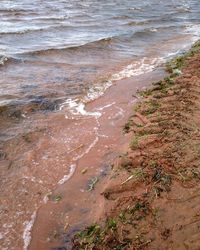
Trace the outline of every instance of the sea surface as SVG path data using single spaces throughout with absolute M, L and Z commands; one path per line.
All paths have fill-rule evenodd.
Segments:
M 132 106 L 137 100 L 137 90 L 145 87 L 153 81 L 160 80 L 165 74 L 163 69 L 164 63 L 174 56 L 183 53 L 200 37 L 200 0 L 147 0 L 143 1 L 133 0 L 25 0 L 0 0 L 0 197 L 0 249 L 16 250 L 57 249 L 65 244 L 62 237 L 55 238 L 55 230 L 62 231 L 68 225 L 71 232 L 85 226 L 93 217 L 95 210 L 100 212 L 98 200 L 108 163 L 121 152 L 118 147 L 128 139 L 122 134 L 122 128 L 132 113 Z M 93 192 L 88 192 L 88 183 L 98 177 L 99 181 Z M 54 198 L 62 196 L 62 201 L 58 202 Z
M 59 105 L 64 102 L 67 107 L 75 107 L 73 101 L 81 98 L 88 101 L 101 95 L 113 81 L 137 74 L 135 68 L 148 71 L 148 67 L 152 68 L 154 64 L 160 64 L 163 58 L 167 58 L 170 54 L 172 47 L 163 48 L 162 45 L 166 43 L 171 39 L 188 34 L 197 38 L 200 32 L 200 4 L 198 0 L 182 0 L 178 1 L 172 0 L 167 1 L 155 0 L 138 1 L 134 0 L 97 0 L 50 1 L 32 0 L 2 0 L 0 4 L 0 101 L 1 106 L 10 105 L 22 107 L 27 105 L 38 104 L 38 109 L 49 110 L 59 109 Z M 152 61 L 145 62 L 146 58 L 155 55 Z M 184 49 L 183 43 L 178 49 Z

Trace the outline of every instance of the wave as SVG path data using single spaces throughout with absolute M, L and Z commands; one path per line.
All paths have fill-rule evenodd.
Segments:
M 1 35 L 9 35 L 22 34 L 38 32 L 45 31 L 53 32 L 56 28 L 56 30 L 59 29 L 64 29 L 68 28 L 69 29 L 80 28 L 80 25 L 72 25 L 60 24 L 58 25 L 48 25 L 43 27 L 39 27 L 31 28 L 33 27 L 22 29 L 16 30 L 14 29 L 2 31 L 1 29 L 0 34 Z M 116 35 L 100 38 L 96 40 L 81 44 L 82 45 L 77 45 L 68 47 L 68 48 L 72 48 L 86 45 L 87 44 L 92 44 L 95 42 L 99 43 L 107 41 L 112 41 L 110 40 L 120 38 L 127 34 L 127 31 L 126 34 L 124 33 L 117 35 Z M 151 23 L 156 21 L 158 20 L 149 20 L 145 21 L 132 21 L 124 24 L 121 26 L 143 26 Z M 144 34 L 151 30 L 151 28 L 148 28 L 134 32 L 133 36 L 134 35 L 144 33 Z M 97 24 L 94 23 L 94 24 L 83 25 L 84 30 L 86 28 L 90 29 L 93 28 L 93 29 L 97 28 Z
M 83 23 L 74 25 L 70 25 L 60 22 L 59 24 L 53 23 L 55 24 L 38 27 L 34 27 L 24 28 L 23 30 L 23 24 L 21 29 L 21 26 L 18 30 L 12 26 L 10 26 L 14 28 L 9 28 L 6 30 L 2 30 L 1 28 L 0 35 L 11 35 L 22 34 L 39 32 L 43 31 L 54 32 L 59 30 L 60 31 L 65 30 L 63 31 L 68 31 L 69 29 L 73 30 L 82 28 L 90 30 L 92 29 L 96 29 L 98 25 L 96 23 L 84 24 Z M 59 21 L 61 20 L 57 18 L 53 19 L 49 18 L 48 21 L 54 21 L 54 23 L 57 19 Z M 31 20 L 23 20 L 22 18 L 21 22 L 26 22 Z M 0 22 L 0 24 L 3 28 L 3 23 Z M 15 19 L 13 19 L 9 21 L 15 21 Z M 38 20 L 42 21 L 44 19 L 38 19 Z M 19 19 L 16 20 L 19 21 Z
M 194 39 L 193 40 L 195 41 L 199 39 L 200 33 L 200 24 L 194 24 L 190 23 L 186 25 L 185 28 L 185 33 L 188 34 L 192 34 Z
M 129 19 L 131 16 L 129 15 L 122 15 L 120 16 L 113 16 L 112 19 L 117 20 Z
M 18 8 L 0 8 L 0 13 L 3 12 L 7 13 L 5 12 L 9 13 L 20 12 L 26 12 L 27 10 L 26 9 Z
M 158 18 L 146 20 L 140 21 L 130 21 L 124 24 L 126 26 L 140 26 L 149 25 L 151 24 L 155 26 L 155 28 L 158 24 L 161 27 L 165 28 L 166 27 L 165 25 L 166 21 L 169 21 L 169 27 L 175 27 L 176 25 L 171 22 L 172 21 L 168 19 L 170 18 L 161 17 L 163 18 Z M 175 21 L 175 18 L 174 19 Z
M 13 57 L 2 55 L 0 55 L 0 66 L 4 66 L 6 64 L 10 62 L 16 62 L 20 60 Z
M 111 87 L 115 81 L 118 81 L 123 79 L 141 75 L 152 71 L 157 67 L 166 61 L 163 57 L 158 58 L 154 58 L 150 59 L 146 57 L 145 57 L 141 59 L 131 64 L 130 64 L 123 69 L 117 73 L 113 74 L 108 80 L 102 83 L 97 84 L 90 87 L 86 95 L 80 99 L 76 98 L 76 99 L 69 98 L 64 102 L 61 104 L 59 110 L 63 110 L 65 107 L 69 111 L 72 116 L 93 116 L 97 118 L 101 116 L 101 112 L 89 112 L 85 110 L 85 107 L 86 103 L 93 101 L 103 95 L 107 89 Z M 67 114 L 66 119 L 70 118 Z
M 56 28 L 60 28 L 64 26 L 60 25 L 48 25 L 48 26 L 33 28 L 29 28 L 17 30 L 11 30 L 13 29 L 6 31 L 0 31 L 0 35 L 12 35 L 23 34 L 37 32 L 49 30 L 53 28 L 53 29 Z M 65 26 L 66 28 L 68 27 L 66 26 Z
M 103 49 L 107 49 L 107 48 L 111 49 L 111 46 L 113 46 L 113 50 L 117 49 L 118 44 L 123 45 L 124 42 L 132 42 L 136 39 L 146 39 L 150 38 L 156 34 L 154 33 L 160 34 L 170 29 L 170 32 L 177 29 L 177 25 L 170 25 L 172 24 L 166 25 L 167 24 L 163 25 L 151 26 L 150 27 L 134 31 L 125 32 L 118 35 L 108 36 L 109 37 L 104 37 L 91 41 L 86 41 L 79 44 L 55 44 L 51 46 L 47 46 L 39 48 L 40 49 L 36 48 L 34 49 L 30 48 L 30 51 L 26 51 L 17 53 L 14 54 L 14 58 L 15 57 L 26 60 L 28 56 L 29 60 L 32 56 L 38 55 L 39 56 L 43 56 L 52 54 L 52 55 L 69 51 L 78 51 L 85 50 L 85 51 L 98 48 Z M 197 30 L 198 25 L 194 26 L 195 25 L 187 25 L 187 31 L 191 33 L 193 32 L 196 34 L 200 34 Z M 0 57 L 0 64 L 3 65 L 9 59 L 6 57 Z M 179 27 L 183 28 L 186 26 L 185 25 Z M 42 30 L 44 29 L 39 29 Z
M 149 28 L 145 28 L 147 29 L 137 31 L 130 37 L 131 39 L 136 38 L 140 38 L 146 36 L 150 36 L 155 35 L 153 33 L 158 30 L 156 29 L 151 27 Z
M 0 9 L 0 13 L 2 17 L 10 17 L 8 18 L 12 17 L 10 18 L 14 17 L 18 18 L 19 17 L 24 17 L 32 15 L 33 15 L 37 14 L 33 11 L 35 10 L 30 9 L 26 9 L 14 8 L 10 8 L 6 9 Z
M 106 81 L 92 85 L 89 89 L 85 96 L 81 98 L 74 98 L 76 99 L 69 98 L 65 101 L 59 106 L 59 110 L 65 109 L 68 113 L 65 115 L 66 119 L 73 119 L 77 116 L 92 116 L 96 118 L 101 117 L 101 110 L 95 111 L 90 112 L 85 110 L 86 104 L 97 99 L 103 95 L 108 88 L 109 88 L 117 81 L 132 77 L 137 76 L 151 72 L 158 67 L 162 65 L 175 56 L 183 52 L 188 45 L 188 44 L 180 49 L 172 53 L 166 53 L 161 57 L 154 57 L 156 58 L 148 57 L 144 57 L 130 64 L 125 67 L 120 71 L 110 76 Z
M 53 47 L 46 47 L 45 49 L 41 49 L 28 52 L 20 53 L 16 53 L 16 55 L 26 56 L 34 55 L 43 54 L 51 52 L 53 52 L 57 53 L 58 51 L 69 50 L 73 50 L 80 49 L 80 48 L 92 45 L 104 45 L 109 43 L 113 41 L 113 39 L 117 38 L 117 35 L 116 37 L 112 36 L 114 37 L 109 37 L 101 38 L 98 40 L 91 41 L 76 45 L 64 45 Z
M 70 45 L 58 45 L 50 47 L 46 47 L 41 49 L 38 49 L 31 51 L 21 53 L 17 53 L 17 55 L 26 56 L 40 55 L 44 55 L 47 53 L 57 53 L 62 51 L 73 50 L 79 50 L 84 48 L 87 49 L 102 47 L 105 48 L 108 46 L 123 42 L 124 38 L 127 42 L 127 39 L 131 39 L 129 40 L 132 41 L 132 39 L 139 38 L 144 36 L 148 36 L 155 35 L 153 34 L 159 30 L 156 28 L 151 27 L 149 28 L 148 28 L 137 31 L 127 33 L 123 33 L 119 35 L 100 38 L 96 40 L 92 41 L 83 42 L 79 44 Z M 164 27 L 161 29 L 171 28 L 172 26 L 170 27 Z
M 52 20 L 56 21 L 57 19 L 58 21 L 62 20 L 60 21 L 68 19 L 68 16 L 67 15 L 59 16 L 53 16 L 49 15 L 47 16 L 41 16 L 31 17 L 32 22 L 33 21 L 37 20 L 38 21 L 45 21 L 43 20 L 47 21 Z M 29 20 L 30 22 L 30 17 Z
M 131 21 L 124 24 L 124 25 L 133 26 L 140 26 L 141 25 L 142 26 L 148 24 L 149 24 L 154 21 L 150 20 L 145 20 L 143 21 Z

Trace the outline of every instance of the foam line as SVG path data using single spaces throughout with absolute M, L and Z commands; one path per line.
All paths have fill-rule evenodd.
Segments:
M 32 228 L 34 224 L 36 217 L 36 211 L 32 214 L 31 219 L 30 221 L 26 221 L 24 222 L 25 228 L 23 233 L 23 237 L 24 243 L 23 250 L 27 250 L 31 240 L 31 234 Z
M 62 179 L 58 181 L 58 184 L 61 185 L 63 184 L 71 178 L 75 171 L 76 167 L 75 163 L 74 165 L 73 163 L 71 166 L 70 164 L 69 170 L 69 174 L 65 175 L 64 175 Z
M 127 66 L 123 69 L 117 73 L 113 74 L 108 80 L 103 83 L 97 84 L 93 86 L 90 87 L 87 93 L 83 98 L 79 99 L 74 99 L 70 98 L 60 105 L 60 110 L 61 110 L 66 107 L 72 115 L 77 116 L 77 115 L 84 116 L 89 116 L 100 117 L 102 113 L 98 112 L 89 112 L 85 110 L 85 104 L 98 98 L 104 94 L 106 90 L 112 86 L 113 82 L 127 78 L 144 74 L 152 71 L 159 65 L 164 62 L 164 58 L 160 57 L 161 58 L 153 58 L 150 62 L 147 57 L 143 57 L 142 59 Z M 64 117 L 69 118 L 67 115 Z M 101 109 L 97 110 L 101 112 Z

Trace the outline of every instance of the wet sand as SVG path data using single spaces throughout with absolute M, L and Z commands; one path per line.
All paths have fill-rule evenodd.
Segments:
M 148 86 L 154 81 L 161 79 L 167 73 L 160 67 L 151 72 L 138 75 L 125 80 L 115 81 L 113 86 L 108 89 L 104 95 L 86 105 L 86 110 L 82 109 L 82 115 L 72 115 L 67 108 L 63 107 L 59 112 L 33 112 L 15 111 L 3 112 L 1 127 L 3 133 L 2 138 L 7 138 L 1 144 L 0 158 L 2 180 L 1 185 L 2 204 L 1 209 L 1 226 L 2 230 L 0 239 L 2 248 L 15 249 L 27 249 L 30 244 L 30 249 L 46 249 L 67 245 L 74 233 L 83 228 L 104 212 L 104 199 L 101 194 L 111 171 L 113 160 L 127 150 L 131 135 L 124 135 L 122 129 L 125 122 L 132 113 L 133 105 L 138 101 L 137 90 Z M 177 52 L 177 45 L 174 45 L 173 50 Z M 173 41 L 167 46 L 172 46 Z M 151 62 L 151 57 L 147 59 Z
M 162 77 L 164 73 L 161 68 L 153 72 L 137 77 L 119 81 L 107 91 L 105 95 L 87 105 L 86 109 L 92 114 L 71 119 L 65 119 L 65 109 L 58 113 L 36 114 L 25 120 L 16 121 L 17 136 L 10 135 L 10 139 L 3 144 L 2 152 L 6 152 L 5 159 L 1 160 L 2 168 L 2 173 L 5 177 L 2 182 L 2 194 L 3 200 L 1 224 L 3 229 L 2 234 L 2 246 L 11 249 L 26 249 L 31 241 L 30 249 L 46 249 L 59 246 L 68 240 L 75 230 L 79 230 L 91 222 L 91 218 L 97 218 L 103 209 L 103 198 L 100 194 L 111 168 L 111 162 L 121 153 L 123 148 L 129 141 L 128 137 L 123 135 L 122 128 L 132 111 L 133 104 L 137 101 L 136 94 L 137 90 Z M 90 186 L 91 179 L 98 177 L 98 182 L 92 191 L 86 191 Z M 95 112 L 102 112 L 102 117 L 94 116 Z
M 101 250 L 114 249 L 199 249 L 199 241 L 200 237 L 199 226 L 199 191 L 200 167 L 199 146 L 200 138 L 199 121 L 200 53 L 200 41 L 187 54 L 179 57 L 171 62 L 168 66 L 169 76 L 153 84 L 153 87 L 140 93 L 144 98 L 135 107 L 130 118 L 124 128 L 127 134 L 131 138 L 124 154 L 115 159 L 109 180 L 103 190 L 105 214 L 98 220 L 93 220 L 91 224 L 74 238 L 73 249 L 97 249 Z
M 51 196 L 51 201 L 41 207 L 38 212 L 36 221 L 33 228 L 32 239 L 30 249 L 48 249 L 51 247 L 57 247 L 63 244 L 66 246 L 73 234 L 82 228 L 103 213 L 104 205 L 104 200 L 101 193 L 106 182 L 107 176 L 111 169 L 112 162 L 122 151 L 122 150 L 129 140 L 128 137 L 123 135 L 122 130 L 124 123 L 124 119 L 128 119 L 131 112 L 133 103 L 138 99 L 135 97 L 137 89 L 146 86 L 156 79 L 160 79 L 164 71 L 160 69 L 152 73 L 147 74 L 138 80 L 134 78 L 118 82 L 114 86 L 109 89 L 103 97 L 87 105 L 87 111 L 94 112 L 103 111 L 101 118 L 93 117 L 86 117 L 79 120 L 74 132 L 73 124 L 69 129 L 77 140 L 73 145 L 73 149 L 69 158 L 75 160 L 68 164 L 74 164 L 76 167 L 72 178 L 62 185 L 56 188 Z M 97 177 L 98 181 L 94 186 L 94 190 L 88 191 L 90 184 Z M 55 202 L 53 197 L 58 197 L 62 197 L 59 202 Z M 60 136 L 63 137 L 63 127 L 62 127 Z M 60 120 L 59 124 L 64 124 Z

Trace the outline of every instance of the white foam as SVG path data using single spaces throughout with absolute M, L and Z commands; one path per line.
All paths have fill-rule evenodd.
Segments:
M 151 28 L 150 31 L 153 32 L 157 32 L 159 31 L 155 28 Z
M 82 158 L 84 155 L 89 153 L 91 149 L 95 146 L 99 139 L 99 135 L 98 137 L 97 135 L 93 141 L 83 153 L 75 157 L 73 157 L 73 160 L 76 161 Z
M 98 98 L 104 94 L 106 90 L 112 86 L 112 80 L 109 80 L 108 78 L 108 80 L 102 83 L 98 84 L 96 84 L 90 87 L 88 91 L 86 96 L 83 99 L 83 101 L 87 103 L 88 102 L 89 102 Z
M 69 174 L 65 175 L 64 175 L 62 179 L 58 181 L 58 184 L 62 185 L 63 184 L 71 178 L 75 171 L 76 167 L 76 165 L 75 164 L 71 164 L 69 168 Z
M 116 102 L 113 102 L 113 103 L 105 105 L 105 106 L 98 108 L 96 108 L 96 110 L 101 111 L 112 106 L 116 104 Z
M 185 30 L 187 34 L 189 34 L 193 35 L 193 41 L 197 41 L 199 39 L 200 33 L 200 24 L 187 24 L 186 28 Z
M 177 50 L 177 51 L 169 53 L 168 53 L 166 57 L 168 60 L 173 57 L 177 55 L 181 52 L 181 50 Z
M 120 116 L 123 117 L 124 117 L 124 115 L 125 111 L 121 108 L 117 106 L 116 105 L 116 109 L 120 110 L 113 116 L 114 119 Z
M 36 217 L 36 211 L 32 214 L 31 219 L 30 221 L 26 221 L 24 222 L 25 228 L 23 234 L 24 245 L 23 248 L 25 250 L 27 250 L 31 240 L 31 231 L 35 221 Z
M 98 112 L 89 112 L 85 110 L 85 104 L 98 98 L 104 94 L 106 90 L 112 86 L 114 82 L 120 80 L 131 77 L 141 75 L 145 73 L 148 73 L 152 71 L 159 65 L 164 62 L 164 58 L 155 58 L 151 60 L 150 61 L 148 57 L 143 57 L 142 59 L 131 64 L 130 64 L 117 73 L 112 75 L 108 80 L 102 83 L 102 82 L 93 86 L 90 87 L 86 95 L 82 98 L 78 99 L 78 98 L 74 99 L 70 98 L 65 101 L 60 107 L 60 111 L 61 110 L 66 107 L 71 114 L 75 116 L 87 116 L 100 117 L 102 113 Z M 64 116 L 68 119 L 70 117 L 67 115 Z
M 76 161 L 80 159 L 85 155 L 89 153 L 91 149 L 95 146 L 99 139 L 99 136 L 96 136 L 95 138 L 85 151 L 81 154 L 79 154 L 79 155 L 72 158 L 73 161 Z M 65 175 L 64 176 L 61 180 L 58 181 L 58 184 L 61 185 L 63 184 L 70 179 L 73 175 L 76 169 L 76 164 L 71 164 L 69 168 L 69 174 Z M 44 201 L 47 202 L 46 198 L 46 196 Z M 95 134 L 97 134 L 97 132 L 95 129 Z
M 101 113 L 99 112 L 89 112 L 85 110 L 85 104 L 84 103 L 80 103 L 77 107 L 76 109 L 78 114 L 80 114 L 84 116 L 91 116 L 100 117 L 101 115 Z
M 111 81 L 116 81 L 131 77 L 140 75 L 151 72 L 152 71 L 159 65 L 164 62 L 164 58 L 156 58 L 152 59 L 149 63 L 149 59 L 145 57 L 138 61 L 131 64 L 130 64 L 118 73 L 114 74 L 111 78 Z
M 83 101 L 76 99 L 74 99 L 74 100 L 70 98 L 68 99 L 60 106 L 60 110 L 61 110 L 65 107 L 69 108 L 68 109 L 71 113 L 71 114 L 76 116 L 78 115 L 85 116 L 89 116 L 100 117 L 101 115 L 101 113 L 99 112 L 89 112 L 85 110 L 85 103 Z M 70 118 L 67 115 L 66 114 L 66 119 Z

